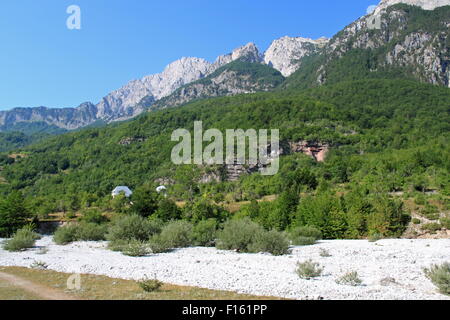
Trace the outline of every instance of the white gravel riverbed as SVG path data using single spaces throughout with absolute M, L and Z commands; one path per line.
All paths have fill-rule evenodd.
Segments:
M 406 240 L 402 239 L 382 240 L 374 243 L 363 240 L 344 240 L 322 241 L 314 246 L 294 247 L 291 254 L 279 257 L 263 254 L 241 254 L 234 252 L 199 247 L 180 249 L 167 253 L 134 258 L 125 256 L 120 253 L 107 250 L 105 242 L 79 242 L 64 246 L 54 244 L 51 237 L 47 236 L 36 242 L 36 247 L 25 252 L 11 253 L 0 249 L 0 266 L 17 266 L 30 267 L 33 262 L 40 261 L 47 263 L 49 269 L 69 273 L 94 274 L 126 279 L 140 279 L 146 276 L 173 284 L 194 286 L 212 289 L 226 290 L 249 294 L 300 299 L 401 299 L 450 299 L 450 297 L 439 294 L 434 286 L 424 275 L 422 269 L 431 265 L 450 261 L 450 239 Z M 322 276 L 313 280 L 301 280 L 295 272 L 297 262 L 309 259 L 321 264 L 324 269 Z M 335 279 L 350 271 L 357 271 L 364 283 L 356 287 L 336 284 Z M 329 252 L 332 257 L 321 257 L 320 252 L 321 247 Z M 39 254 L 40 247 L 47 247 L 48 253 Z M 392 277 L 396 282 L 380 280 Z

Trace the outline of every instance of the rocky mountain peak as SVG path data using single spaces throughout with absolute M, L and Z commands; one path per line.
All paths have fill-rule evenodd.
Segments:
M 263 59 L 258 49 L 254 43 L 249 43 L 244 46 L 238 48 L 232 51 L 231 53 L 224 55 L 218 57 L 214 64 L 216 68 L 220 67 L 231 62 L 239 59 L 247 62 L 256 63 L 262 63 Z
M 412 5 L 420 7 L 425 10 L 433 10 L 439 7 L 450 5 L 450 0 L 381 0 L 381 1 L 377 7 L 374 12 L 376 14 L 390 6 L 401 3 Z
M 265 63 L 280 71 L 285 77 L 289 76 L 293 73 L 300 67 L 302 58 L 316 52 L 316 51 L 324 46 L 328 43 L 329 39 L 323 37 L 319 39 L 315 40 L 299 37 L 290 37 L 286 36 L 272 42 L 271 45 L 265 53 L 264 58 Z

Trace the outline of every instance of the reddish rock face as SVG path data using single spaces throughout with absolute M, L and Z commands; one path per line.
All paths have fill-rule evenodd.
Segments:
M 300 141 L 298 142 L 291 142 L 289 143 L 290 147 L 292 153 L 302 153 L 307 155 L 319 162 L 321 162 L 325 161 L 326 156 L 330 148 L 328 144 L 324 144 L 315 142 Z

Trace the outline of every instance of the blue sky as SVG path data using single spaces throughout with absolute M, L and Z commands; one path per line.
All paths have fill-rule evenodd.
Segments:
M 313 1 L 297 0 L 118 0 L 2 0 L 0 6 L 0 110 L 18 107 L 46 106 L 51 107 L 75 107 L 86 101 L 97 102 L 109 92 L 120 87 L 130 80 L 142 77 L 149 74 L 161 72 L 167 64 L 183 56 L 196 56 L 212 61 L 218 56 L 249 42 L 255 42 L 261 51 L 266 50 L 272 40 L 286 35 L 316 38 L 323 36 L 331 37 L 345 26 L 366 13 L 367 6 L 377 4 L 378 0 L 317 0 Z M 69 30 L 66 26 L 66 21 L 69 16 L 66 12 L 69 5 L 78 5 L 81 9 L 81 30 Z

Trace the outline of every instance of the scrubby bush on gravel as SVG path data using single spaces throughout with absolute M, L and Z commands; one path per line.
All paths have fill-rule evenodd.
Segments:
M 101 225 L 94 223 L 81 223 L 77 226 L 76 239 L 78 241 L 102 241 L 106 239 L 105 237 L 107 232 L 107 225 Z
M 78 228 L 78 226 L 74 224 L 70 224 L 58 228 L 53 235 L 53 239 L 56 244 L 61 245 L 69 244 L 70 243 L 76 241 L 76 236 Z
M 211 247 L 215 245 L 215 241 L 217 232 L 217 221 L 214 219 L 210 219 L 206 220 L 203 220 L 199 222 L 194 226 L 193 231 L 192 237 L 193 237 L 194 244 L 198 246 L 202 246 Z
M 129 215 L 121 216 L 112 221 L 111 225 L 109 229 L 106 237 L 109 241 L 128 240 L 133 240 L 146 241 L 150 239 L 153 235 L 158 234 L 161 230 L 162 226 L 162 222 L 158 220 L 151 220 L 147 219 L 135 214 L 136 215 Z
M 304 226 L 306 227 L 298 227 L 293 229 L 289 232 L 290 240 L 291 238 L 293 244 L 296 245 L 302 246 L 307 245 L 311 245 L 315 244 L 318 240 L 322 239 L 322 234 L 320 230 L 314 227 L 308 226 Z
M 260 234 L 264 232 L 263 227 L 252 221 L 248 218 L 236 220 L 230 220 L 224 223 L 223 229 L 218 234 L 218 241 L 216 245 L 218 249 L 229 250 L 236 250 L 239 252 L 250 252 L 250 247 L 254 242 L 255 238 Z
M 165 239 L 163 239 L 159 234 L 154 236 L 149 240 L 148 245 L 150 252 L 154 254 L 163 253 L 170 251 L 172 248 L 171 244 Z
M 283 255 L 289 253 L 289 241 L 287 237 L 284 233 L 275 230 L 267 231 L 257 233 L 254 239 L 252 244 L 250 244 L 249 249 L 250 252 L 266 252 L 271 254 L 277 256 Z
M 296 272 L 300 278 L 308 280 L 318 277 L 322 274 L 323 270 L 323 268 L 319 265 L 321 264 L 316 263 L 311 260 L 307 260 L 307 261 L 301 263 L 299 262 L 297 263 L 297 267 Z
M 54 234 L 53 237 L 54 242 L 59 245 L 64 245 L 73 242 L 77 240 L 78 225 L 74 224 L 68 224 L 57 229 Z
M 171 248 L 184 248 L 189 246 L 192 244 L 193 226 L 192 224 L 186 221 L 181 220 L 179 221 L 173 221 L 164 226 L 159 237 L 159 241 L 164 244 Z
M 139 286 L 140 287 L 146 292 L 153 292 L 158 290 L 162 287 L 163 283 L 160 281 L 156 279 L 143 279 L 137 282 Z
M 358 273 L 356 271 L 352 271 L 345 274 L 336 280 L 336 282 L 337 284 L 353 286 L 357 286 L 361 285 L 362 281 L 359 277 Z
M 444 263 L 441 265 L 433 265 L 429 268 L 425 268 L 424 271 L 426 277 L 430 279 L 433 284 L 437 287 L 442 294 L 450 295 L 450 263 Z
M 321 248 L 320 251 L 320 253 L 319 253 L 321 257 L 330 257 L 332 256 L 328 250 Z
M 23 251 L 34 246 L 36 241 L 40 238 L 40 235 L 34 232 L 32 226 L 26 226 L 21 229 L 17 230 L 12 239 L 6 240 L 3 247 L 5 250 L 15 252 L 19 251 Z
M 150 253 L 150 248 L 148 244 L 144 242 L 142 242 L 138 240 L 132 240 L 122 245 L 124 246 L 120 248 L 119 252 L 120 251 L 125 255 L 133 257 L 139 257 L 144 256 Z
M 93 223 L 87 223 L 84 222 L 80 223 L 74 223 L 63 226 L 57 229 L 54 234 L 53 239 L 56 244 L 61 245 L 65 245 L 75 241 L 100 241 L 104 240 L 107 232 L 107 226 Z

